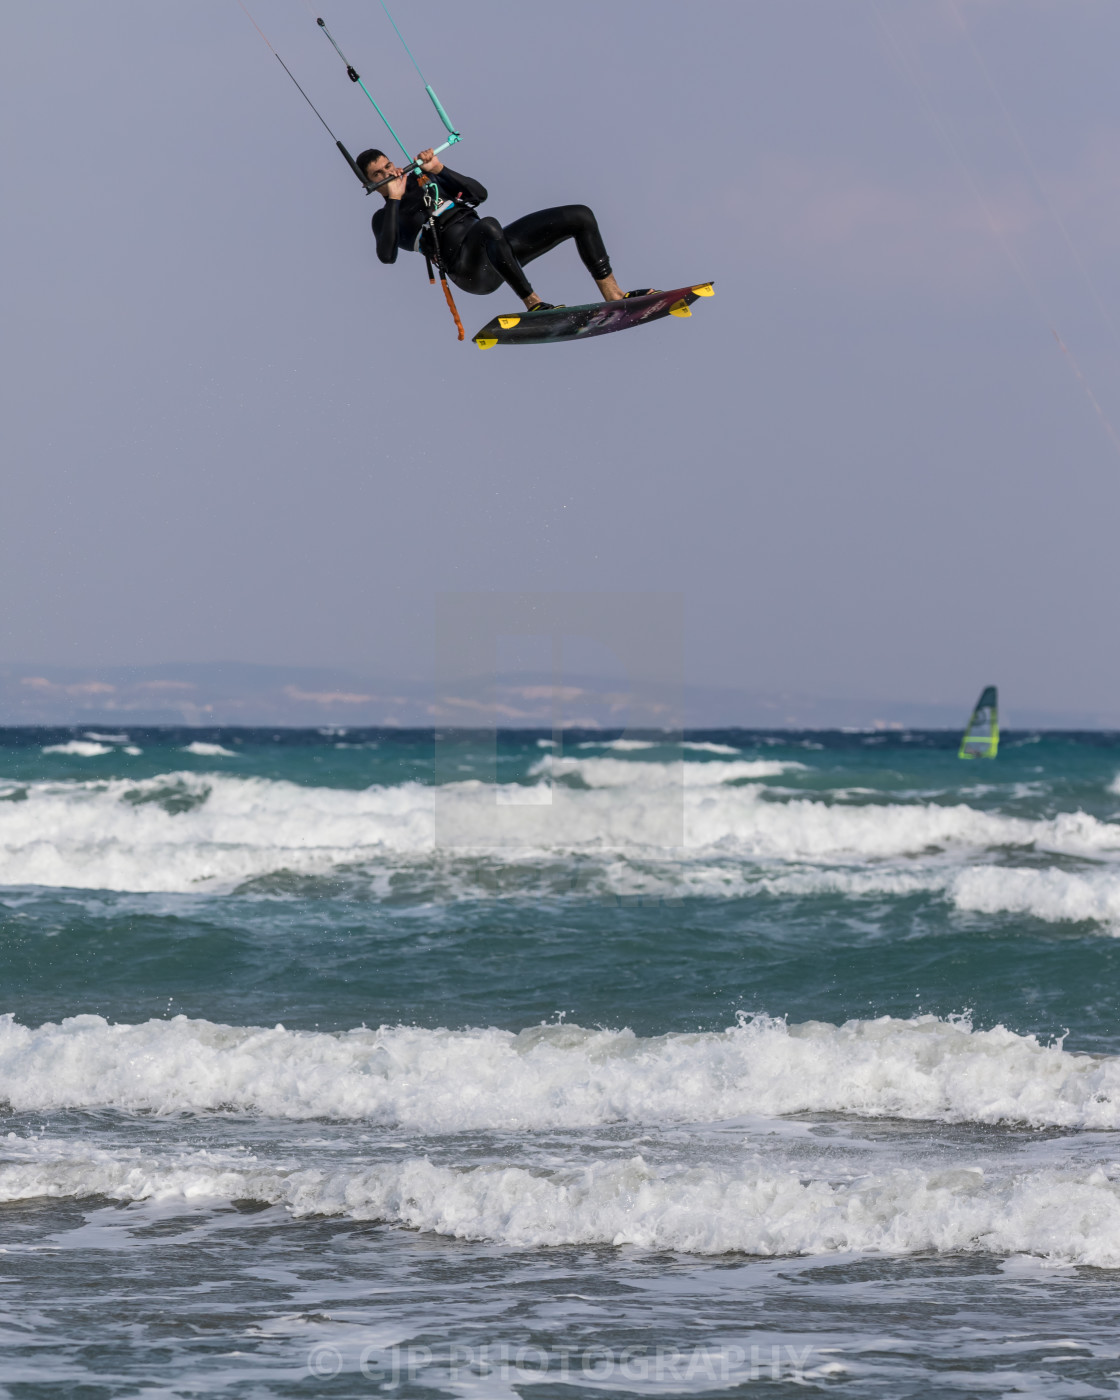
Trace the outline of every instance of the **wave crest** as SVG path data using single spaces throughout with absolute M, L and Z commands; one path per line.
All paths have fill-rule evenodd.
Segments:
M 453 783 L 436 788 L 415 782 L 353 791 L 221 773 L 174 772 L 143 780 L 37 782 L 0 791 L 0 843 L 0 885 L 35 885 L 143 892 L 228 889 L 281 871 L 316 877 L 347 867 L 425 869 L 437 857 L 545 862 L 579 853 L 596 862 L 609 885 L 619 857 L 632 863 L 618 892 L 631 893 L 634 880 L 653 880 L 658 893 L 735 894 L 786 874 L 840 892 L 850 875 L 881 878 L 869 862 L 907 862 L 907 879 L 940 891 L 962 863 L 989 849 L 1044 851 L 1090 859 L 1115 858 L 1120 852 L 1120 826 L 1077 811 L 1038 821 L 934 803 L 851 804 L 808 797 L 774 797 L 758 779 L 790 765 L 748 760 L 686 764 L 683 788 L 680 766 L 595 757 L 559 761 L 552 773 L 581 785 Z M 494 806 L 522 806 L 531 796 L 535 823 L 518 845 L 496 847 L 490 837 Z M 961 907 L 981 907 L 979 885 L 965 880 L 956 894 Z M 901 872 L 881 869 L 888 886 Z
M 902 1169 L 835 1181 L 767 1167 L 752 1159 L 732 1168 L 652 1166 L 640 1156 L 577 1167 L 534 1169 L 502 1164 L 462 1169 L 423 1158 L 326 1170 L 259 1161 L 246 1153 L 204 1151 L 163 1156 L 10 1136 L 0 1154 L 0 1202 L 46 1197 L 105 1198 L 128 1203 L 251 1200 L 285 1208 L 293 1217 L 338 1216 L 522 1248 L 570 1245 L 614 1245 L 709 1255 L 733 1252 L 766 1257 L 844 1252 L 1035 1254 L 1055 1263 L 1113 1268 L 1120 1266 L 1120 1183 L 1102 1168 L 991 1173 L 969 1167 L 946 1170 Z
M 361 1119 L 439 1134 L 467 1131 L 569 1128 L 610 1123 L 706 1122 L 747 1116 L 823 1112 L 960 1122 L 1107 1129 L 1120 1128 L 1120 1058 L 1071 1053 L 1001 1027 L 976 1031 L 967 1020 L 927 1016 L 791 1025 L 769 1017 L 743 1017 L 727 1031 L 642 1038 L 630 1032 L 544 1024 L 515 1033 L 493 1029 L 454 1031 L 399 1026 L 326 1033 L 229 1026 L 183 1017 L 117 1026 L 91 1014 L 27 1029 L 9 1015 L 0 1019 L 0 1099 L 16 1110 L 106 1107 L 159 1113 L 236 1111 L 284 1119 Z

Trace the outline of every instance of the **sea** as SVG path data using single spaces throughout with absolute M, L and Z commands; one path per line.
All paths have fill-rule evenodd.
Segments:
M 459 733 L 399 730 L 124 729 L 0 730 L 0 1397 L 529 1397 L 533 1400 L 645 1396 L 1084 1397 L 1120 1394 L 1120 735 L 1010 732 L 994 760 L 961 761 L 955 735 L 942 732 Z

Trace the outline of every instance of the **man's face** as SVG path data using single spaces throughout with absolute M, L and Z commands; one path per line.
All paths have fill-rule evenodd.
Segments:
M 381 181 L 400 174 L 398 167 L 386 156 L 382 155 L 368 164 L 364 172 L 368 180 L 375 184 Z

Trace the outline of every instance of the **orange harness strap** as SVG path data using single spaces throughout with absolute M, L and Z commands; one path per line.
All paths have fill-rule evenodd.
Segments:
M 465 337 L 465 331 L 458 312 L 445 275 L 441 266 L 440 271 L 440 279 L 445 298 L 457 328 L 459 341 L 463 341 Z

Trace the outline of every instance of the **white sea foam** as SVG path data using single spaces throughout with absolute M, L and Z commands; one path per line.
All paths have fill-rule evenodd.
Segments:
M 650 739 L 589 739 L 584 743 L 577 743 L 576 749 L 613 749 L 617 753 L 636 753 L 642 749 L 657 749 L 663 747 Z M 666 736 L 664 743 L 682 749 L 690 749 L 694 753 L 727 753 L 733 757 L 741 753 L 743 749 L 732 749 L 728 743 L 701 743 L 686 739 L 686 741 L 677 741 Z M 542 746 L 553 742 L 552 739 L 537 739 Z
M 779 776 L 787 772 L 803 769 L 804 765 L 793 761 L 761 760 L 697 763 L 632 761 L 607 758 L 578 758 L 545 756 L 530 769 L 530 774 L 550 774 L 555 777 L 577 776 L 588 788 L 649 788 L 681 786 L 704 787 Z
M 139 891 L 168 891 L 228 887 L 278 869 L 313 874 L 381 853 L 430 853 L 434 842 L 432 789 L 418 784 L 362 792 L 186 772 L 138 781 L 39 783 L 28 788 L 26 801 L 0 806 L 0 885 L 32 884 Z
M 293 1162 L 262 1161 L 246 1153 L 206 1151 L 163 1155 L 9 1136 L 0 1142 L 0 1201 L 69 1197 L 166 1204 L 245 1200 L 283 1206 L 295 1217 L 330 1216 L 379 1221 L 462 1239 L 485 1240 L 520 1248 L 567 1245 L 623 1245 L 708 1255 L 735 1252 L 768 1257 L 856 1252 L 903 1255 L 919 1252 L 1037 1255 L 1053 1263 L 1114 1268 L 1120 1266 L 1120 1182 L 1103 1167 L 990 1173 L 968 1165 L 948 1170 L 909 1169 L 838 1179 L 767 1167 L 752 1157 L 733 1167 L 651 1165 L 641 1156 L 547 1169 L 496 1164 L 466 1169 L 437 1164 L 423 1157 L 363 1166 L 316 1168 Z
M 1045 851 L 1100 860 L 1120 857 L 1120 826 L 1077 811 L 1044 820 L 1008 817 L 959 804 L 911 803 L 841 804 L 803 796 L 779 801 L 757 780 L 774 775 L 768 762 L 747 760 L 692 763 L 677 765 L 608 758 L 560 759 L 553 773 L 579 775 L 584 786 L 541 783 L 539 796 L 548 801 L 547 825 L 502 858 L 542 861 L 580 851 L 597 861 L 608 890 L 634 893 L 635 858 L 652 890 L 734 895 L 794 864 L 806 893 L 816 878 L 840 892 L 847 877 L 860 869 L 884 889 L 918 863 L 927 888 L 944 888 L 948 876 L 989 849 Z M 356 791 L 213 773 L 178 772 L 141 780 L 41 782 L 19 787 L 27 800 L 0 803 L 0 885 L 47 885 L 137 891 L 222 890 L 280 870 L 313 875 L 348 866 L 375 872 L 412 863 L 431 872 L 433 855 L 495 854 L 488 844 L 494 808 L 513 797 L 522 805 L 534 788 L 467 781 L 439 788 L 439 843 L 436 839 L 434 788 L 415 782 Z M 965 880 L 956 894 L 963 908 L 980 897 Z
M 1085 871 L 1043 870 L 987 865 L 970 867 L 954 876 L 949 887 L 953 903 L 962 910 L 989 914 L 1006 913 L 1026 914 L 1049 922 L 1098 922 L 1120 930 L 1120 872 L 1108 868 Z
M 237 757 L 236 753 L 219 744 L 201 741 L 195 741 L 183 747 L 182 751 L 199 757 Z
M 757 789 L 740 788 L 696 805 L 689 823 L 690 845 L 701 846 L 733 840 L 743 853 L 785 859 L 884 858 L 952 850 L 961 853 L 992 848 L 1029 848 L 1079 856 L 1120 855 L 1120 825 L 1102 821 L 1084 812 L 1064 813 L 1046 820 L 1007 817 L 961 805 L 945 806 L 931 803 L 840 805 L 802 798 L 782 802 L 764 801 Z
M 72 740 L 61 744 L 44 746 L 41 750 L 43 754 L 56 754 L 73 756 L 90 757 L 102 756 L 113 751 L 111 747 L 103 743 L 85 740 Z
M 872 898 L 878 896 L 901 898 L 916 894 L 943 893 L 951 886 L 955 877 L 952 872 L 932 861 L 915 861 L 902 868 L 879 864 L 866 869 L 825 867 L 780 874 L 765 874 L 750 879 L 745 871 L 741 878 L 743 892 L 757 890 L 779 897 L 815 895 L 839 895 L 851 898 Z M 712 870 L 713 880 L 721 872 Z
M 999 1027 L 976 1031 L 965 1021 L 927 1017 L 793 1025 L 766 1018 L 747 1019 L 724 1032 L 640 1038 L 630 1033 L 551 1024 L 513 1033 L 490 1029 L 453 1032 L 396 1026 L 333 1034 L 225 1026 L 183 1017 L 121 1026 L 87 1014 L 33 1029 L 0 1017 L 0 1100 L 17 1110 L 104 1107 L 161 1113 L 233 1110 L 283 1119 L 355 1118 L 438 1133 L 486 1129 L 524 1130 L 589 1126 L 613 1122 L 698 1122 L 762 1114 L 825 1112 L 976 1123 L 1014 1122 L 1071 1128 L 1120 1129 L 1120 1058 L 1075 1054 Z
M 648 750 L 659 746 L 651 741 L 618 738 L 610 741 L 588 741 L 580 743 L 577 747 L 583 749 L 603 748 L 621 752 Z
M 879 864 L 863 869 L 826 866 L 777 874 L 740 871 L 736 888 L 743 893 L 759 891 L 779 897 L 834 894 L 852 898 L 901 897 L 916 894 L 942 894 L 961 911 L 988 914 L 1023 914 L 1049 922 L 1097 922 L 1120 934 L 1120 870 L 1106 866 L 1077 871 L 1026 868 L 1003 865 L 977 864 L 957 870 L 936 859 L 912 859 L 903 867 Z M 735 874 L 722 866 L 707 872 L 701 866 L 688 873 L 700 885 L 716 886 L 719 879 L 730 880 Z
M 355 1173 L 307 1173 L 285 1185 L 282 1201 L 295 1215 L 332 1214 L 385 1221 L 460 1238 L 485 1239 L 520 1247 L 572 1244 L 604 1244 L 711 1254 L 733 1251 L 766 1256 L 861 1251 L 895 1254 L 922 1252 L 1032 1253 L 1054 1261 L 1114 1268 L 1120 1263 L 1120 1184 L 1099 1167 L 1086 1172 L 1030 1172 L 989 1180 L 981 1170 L 905 1171 L 835 1183 L 746 1164 L 738 1170 L 652 1168 L 640 1157 L 545 1173 L 517 1167 L 487 1167 L 464 1171 L 415 1160 Z

